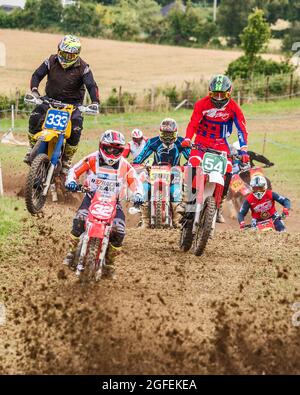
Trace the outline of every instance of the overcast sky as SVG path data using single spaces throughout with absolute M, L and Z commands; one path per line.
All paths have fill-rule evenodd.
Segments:
M 26 2 L 26 0 L 0 0 L 0 6 L 5 5 L 10 5 L 24 7 Z

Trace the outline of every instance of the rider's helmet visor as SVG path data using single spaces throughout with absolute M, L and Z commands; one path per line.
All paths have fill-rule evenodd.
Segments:
M 209 94 L 210 97 L 216 100 L 220 100 L 220 101 L 225 99 L 229 99 L 231 97 L 231 93 L 229 91 L 225 92 L 215 91 L 210 91 Z

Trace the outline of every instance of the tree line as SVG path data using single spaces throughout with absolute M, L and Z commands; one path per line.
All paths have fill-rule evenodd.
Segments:
M 255 7 L 262 9 L 268 23 L 273 23 L 279 18 L 291 21 L 291 26 L 288 30 L 278 33 L 283 40 L 285 49 L 290 51 L 292 43 L 300 37 L 300 0 L 218 0 L 217 21 L 213 22 L 212 4 L 214 0 L 198 0 L 190 1 L 176 0 L 174 7 L 164 16 L 161 11 L 162 7 L 168 4 L 173 0 L 91 0 L 86 1 L 76 0 L 73 5 L 63 7 L 60 0 L 27 0 L 24 10 L 18 9 L 8 14 L 0 10 L 0 27 L 39 30 L 46 30 L 52 32 L 66 32 L 84 36 L 101 37 L 105 38 L 199 47 L 206 45 L 222 47 L 219 36 L 225 37 L 227 46 L 241 45 L 241 35 L 247 24 L 248 17 Z

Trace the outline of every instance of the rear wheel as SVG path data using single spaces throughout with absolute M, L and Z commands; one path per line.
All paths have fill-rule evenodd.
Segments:
M 91 281 L 95 279 L 95 275 L 99 267 L 98 264 L 98 259 L 100 252 L 101 240 L 97 238 L 91 238 L 89 241 L 87 252 L 84 261 L 84 269 L 80 276 L 81 280 L 86 283 Z
M 49 167 L 49 157 L 45 154 L 40 154 L 35 157 L 32 163 L 27 177 L 25 188 L 25 200 L 26 206 L 28 210 L 31 214 L 35 214 L 39 213 L 42 209 L 46 201 L 46 196 L 43 196 L 43 192 L 44 186 L 46 180 Z
M 213 225 L 214 217 L 216 213 L 216 206 L 215 202 L 214 197 L 211 196 L 206 199 L 204 207 L 202 213 L 200 223 L 197 228 L 195 236 L 194 245 L 194 255 L 198 256 L 202 255 L 206 247 L 209 238 L 211 234 Z
M 163 206 L 162 197 L 162 193 L 159 193 L 159 198 L 157 202 L 156 203 L 155 221 L 155 228 L 162 228 L 163 222 L 163 217 L 162 219 L 163 213 Z

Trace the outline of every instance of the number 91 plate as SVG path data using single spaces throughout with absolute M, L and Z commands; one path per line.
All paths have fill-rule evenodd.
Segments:
M 64 132 L 66 129 L 69 121 L 70 115 L 68 112 L 54 109 L 49 109 L 51 110 L 48 110 L 46 119 L 45 124 L 45 128 L 48 129 L 56 130 L 62 132 Z

